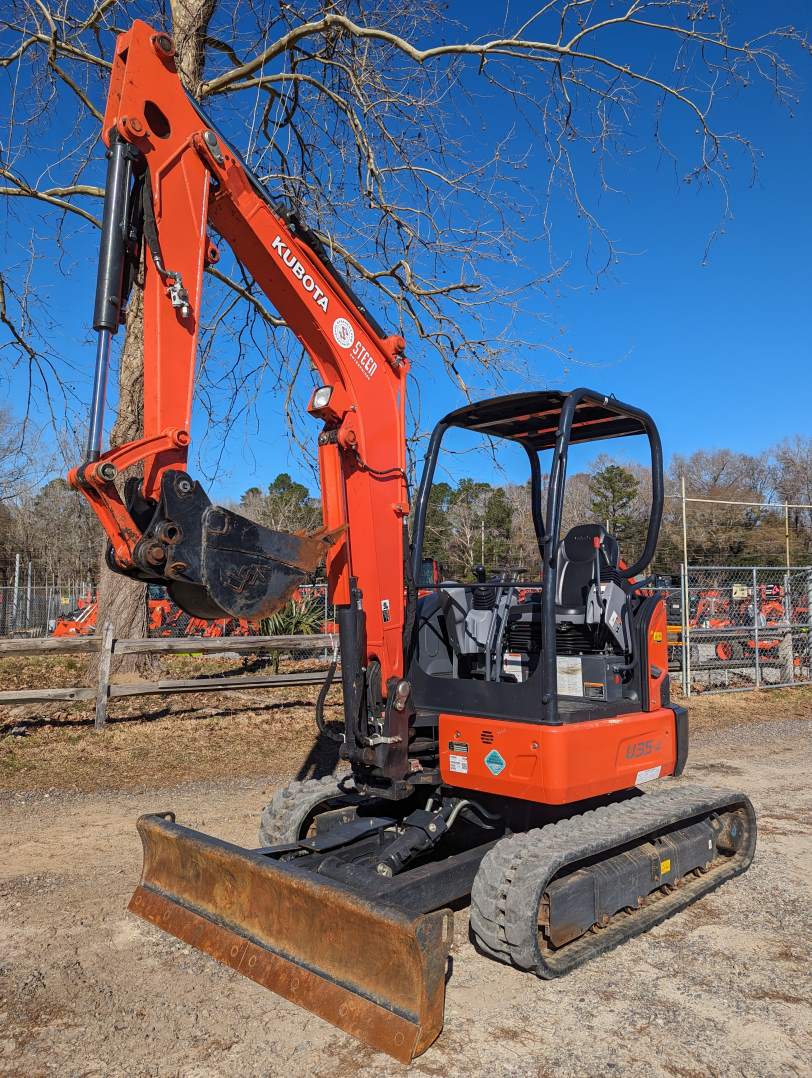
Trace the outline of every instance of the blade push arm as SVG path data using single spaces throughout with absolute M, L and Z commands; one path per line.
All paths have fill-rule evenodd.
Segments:
M 101 336 L 87 460 L 71 473 L 71 482 L 87 496 L 111 540 L 110 566 L 133 576 L 175 584 L 178 594 L 199 586 L 226 610 L 229 597 L 264 592 L 264 557 L 295 570 L 314 566 L 328 544 L 328 583 L 334 603 L 346 606 L 359 591 L 364 612 L 366 660 L 379 659 L 384 680 L 402 674 L 402 635 L 404 616 L 404 520 L 408 512 L 405 476 L 405 394 L 407 366 L 402 337 L 382 335 L 376 324 L 309 240 L 309 235 L 271 203 L 252 175 L 187 97 L 177 75 L 170 38 L 137 21 L 117 41 L 103 131 L 116 174 L 133 178 L 125 198 L 120 185 L 107 187 L 105 215 L 117 236 L 104 235 L 94 323 Z M 314 393 L 308 410 L 325 424 L 318 440 L 324 527 L 308 548 L 285 550 L 284 538 L 270 541 L 257 527 L 211 505 L 186 472 L 204 267 L 219 258 L 208 227 L 225 239 L 305 348 L 324 386 Z M 144 433 L 141 439 L 101 452 L 101 414 L 109 338 L 120 318 L 122 277 L 115 258 L 141 235 L 146 246 L 144 292 Z M 119 472 L 136 464 L 144 468 L 137 490 L 130 480 L 122 499 L 113 481 Z M 239 541 L 257 548 L 228 575 L 227 551 Z M 206 517 L 201 538 L 196 534 L 198 510 Z

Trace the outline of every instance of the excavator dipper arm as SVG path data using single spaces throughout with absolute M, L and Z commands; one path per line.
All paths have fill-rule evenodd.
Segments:
M 194 615 L 258 618 L 276 610 L 326 555 L 330 596 L 338 606 L 363 608 L 363 627 L 358 635 L 361 661 L 380 663 L 383 695 L 390 678 L 402 677 L 404 606 L 404 521 L 409 511 L 405 474 L 405 384 L 408 367 L 401 336 L 386 336 L 326 257 L 317 238 L 271 200 L 251 173 L 183 91 L 175 66 L 172 39 L 139 21 L 118 38 L 103 126 L 108 152 L 108 173 L 94 324 L 100 336 L 86 462 L 71 472 L 70 482 L 88 498 L 110 539 L 109 566 L 133 577 L 165 583 L 178 603 Z M 324 527 L 312 537 L 270 531 L 210 503 L 202 489 L 186 472 L 205 266 L 219 259 L 210 228 L 227 242 L 304 347 L 322 383 L 311 398 L 309 412 L 325 423 L 319 441 Z M 110 340 L 120 322 L 133 269 L 144 246 L 143 345 L 143 437 L 101 453 L 102 418 Z M 116 476 L 137 466 L 143 475 L 116 488 Z

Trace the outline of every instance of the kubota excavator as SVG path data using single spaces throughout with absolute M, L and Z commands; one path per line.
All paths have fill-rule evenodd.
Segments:
M 184 827 L 168 812 L 139 819 L 145 865 L 130 910 L 370 1044 L 406 1062 L 426 1049 L 441 1032 L 453 905 L 470 900 L 470 930 L 477 948 L 496 960 L 550 979 L 649 928 L 748 868 L 754 853 L 757 823 L 746 795 L 667 783 L 644 795 L 641 784 L 683 772 L 688 750 L 687 712 L 669 699 L 666 620 L 662 596 L 640 575 L 655 553 L 663 502 L 661 445 L 653 419 L 637 408 L 591 390 L 522 393 L 464 406 L 441 419 L 431 437 L 409 538 L 404 422 L 408 365 L 403 338 L 386 333 L 333 266 L 319 238 L 263 188 L 180 85 L 171 38 L 139 21 L 117 40 L 103 130 L 108 166 L 94 323 L 99 339 L 87 455 L 70 482 L 89 499 L 109 536 L 109 567 L 137 580 L 162 584 L 191 616 L 260 618 L 277 607 L 324 557 L 340 633 L 343 730 L 320 723 L 348 766 L 346 774 L 291 785 L 278 792 L 261 816 L 259 849 L 245 849 Z M 203 269 L 219 257 L 209 227 L 227 242 L 305 348 L 321 381 L 308 410 L 321 424 L 318 443 L 324 527 L 309 537 L 271 531 L 211 503 L 186 468 Z M 540 572 L 521 582 L 480 569 L 472 585 L 446 580 L 417 595 L 430 490 L 443 438 L 457 427 L 507 441 L 527 454 Z M 601 526 L 583 524 L 559 539 L 569 446 L 637 433 L 650 446 L 653 499 L 644 550 L 629 567 L 621 562 L 617 541 Z M 142 249 L 144 253 L 144 437 L 102 453 L 103 410 L 109 351 Z M 144 473 L 116 488 L 116 476 L 136 464 Z M 541 458 L 552 460 L 544 506 Z

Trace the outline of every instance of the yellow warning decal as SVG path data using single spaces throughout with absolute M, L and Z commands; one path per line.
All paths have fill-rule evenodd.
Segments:
M 670 871 L 671 867 L 671 863 L 670 859 L 664 859 L 660 864 L 660 871 L 661 875 L 665 875 Z
M 653 641 L 658 643 L 662 641 L 663 635 L 661 631 L 656 631 L 652 634 L 653 638 Z

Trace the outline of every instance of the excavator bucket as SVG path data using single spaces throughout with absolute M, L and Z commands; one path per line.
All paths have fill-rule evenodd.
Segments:
M 162 476 L 159 503 L 147 503 L 140 495 L 139 479 L 128 480 L 125 492 L 127 507 L 134 519 L 142 522 L 143 534 L 135 549 L 136 575 L 142 570 L 148 579 L 165 584 L 173 601 L 191 616 L 209 619 L 232 617 L 258 621 L 283 607 L 293 593 L 314 572 L 345 528 L 322 528 L 311 534 L 295 534 L 267 528 L 223 507 L 212 505 L 201 485 L 182 470 L 169 469 Z
M 323 528 L 311 535 L 296 534 L 269 529 L 219 506 L 210 506 L 203 518 L 202 573 L 209 598 L 233 616 L 256 619 L 270 615 L 287 601 L 295 589 L 313 573 L 343 529 L 333 531 Z
M 137 824 L 144 850 L 143 874 L 128 907 L 134 913 L 298 1005 L 308 1009 L 368 1045 L 406 1063 L 427 1049 L 442 1030 L 447 959 L 452 936 L 453 916 L 448 909 L 418 916 L 362 898 L 341 884 L 296 867 L 295 860 L 281 862 L 178 825 L 171 813 L 141 816 Z

